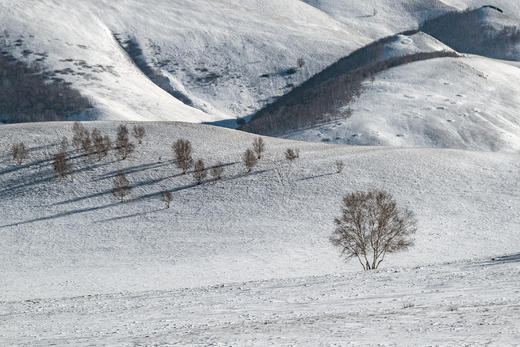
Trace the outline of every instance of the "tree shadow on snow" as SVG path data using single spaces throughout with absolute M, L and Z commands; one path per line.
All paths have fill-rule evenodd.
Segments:
M 499 265 L 504 264 L 511 263 L 515 263 L 519 262 L 520 264 L 520 253 L 509 255 L 497 257 L 492 258 L 488 261 L 481 263 L 481 266 Z

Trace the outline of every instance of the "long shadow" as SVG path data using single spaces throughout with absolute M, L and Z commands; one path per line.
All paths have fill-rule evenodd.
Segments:
M 57 206 L 64 205 L 81 201 L 102 196 L 108 194 L 112 194 L 112 188 L 104 191 L 96 193 L 86 196 L 67 200 L 55 203 L 47 206 Z M 152 185 L 166 180 L 182 176 L 185 174 L 179 173 L 177 174 L 168 176 L 135 183 L 135 184 L 131 185 L 132 188 L 135 188 Z M 227 166 L 237 164 L 235 163 L 227 163 L 222 166 Z M 186 175 L 194 172 L 192 171 L 187 171 Z M 122 171 L 126 173 L 123 169 Z M 211 169 L 212 167 L 207 168 Z
M 79 214 L 101 210 L 125 204 L 131 203 L 145 199 L 155 197 L 159 197 L 163 192 L 162 190 L 160 191 L 147 194 L 131 199 L 127 200 L 122 203 L 120 201 L 100 206 L 86 208 L 70 211 L 61 212 L 50 216 L 36 218 L 21 222 L 8 224 L 0 226 L 0 229 L 10 227 L 23 225 L 41 221 L 45 221 Z M 196 187 L 196 184 L 192 184 L 173 189 L 172 192 L 184 190 Z
M 43 164 L 50 164 L 54 161 L 52 157 L 47 157 L 49 158 L 46 158 L 31 162 L 28 163 L 23 165 L 19 165 L 9 168 L 0 171 L 0 176 L 3 175 L 17 171 L 22 169 L 29 168 L 35 166 L 40 166 Z M 68 160 L 72 161 L 73 160 L 87 156 L 86 154 L 81 154 L 71 157 L 70 156 L 71 152 L 67 152 L 67 155 L 69 155 Z
M 61 212 L 50 216 L 36 218 L 25 221 L 3 225 L 0 226 L 0 229 L 28 224 L 41 221 L 51 220 L 63 217 L 101 210 L 121 205 L 122 203 L 118 201 L 118 202 L 108 204 L 100 206 L 86 208 L 70 211 Z M 125 201 L 124 203 L 127 204 L 150 198 L 157 198 L 165 191 L 161 190 L 156 192 L 150 193 L 131 199 Z M 221 181 L 227 181 L 247 176 L 259 175 L 271 170 L 262 170 L 249 173 L 245 173 L 233 176 Z M 195 184 L 191 184 L 169 190 L 172 192 L 176 192 L 197 187 L 200 185 Z M 106 192 L 93 194 L 97 196 L 108 193 Z M 87 197 L 77 198 L 81 201 Z M 59 204 L 64 204 L 67 202 L 63 202 Z M 164 178 L 159 179 L 163 180 Z
M 0 191 L 0 198 L 5 196 L 9 192 L 14 192 L 21 189 L 25 189 L 32 186 L 49 181 L 57 177 L 53 174 L 42 177 L 39 177 L 42 175 L 41 171 L 27 176 L 23 178 L 28 182 L 14 186 L 12 186 L 8 183 L 15 180 L 11 180 L 3 183 L 9 187 L 1 190 Z M 109 162 L 100 162 L 88 165 L 83 167 L 76 168 L 70 172 L 73 176 L 78 173 L 83 171 L 90 170 L 100 167 L 108 165 L 115 161 Z
M 96 223 L 100 223 L 114 221 L 130 218 L 134 217 L 138 217 L 150 214 L 161 211 L 165 210 L 163 209 L 155 209 L 155 210 L 137 213 L 132 214 L 128 215 L 121 216 L 105 219 L 94 222 Z
M 520 253 L 516 253 L 518 254 L 515 254 L 503 256 L 492 258 L 488 261 L 485 262 L 480 265 L 482 266 L 489 266 L 505 264 L 510 263 L 515 263 L 520 262 Z
M 313 176 L 311 176 L 302 178 L 297 180 L 298 181 L 302 181 L 314 179 L 323 177 L 332 176 L 338 174 L 335 172 L 331 173 L 322 174 Z
M 108 189 L 101 192 L 96 193 L 82 197 L 79 197 L 72 199 L 67 200 L 49 205 L 50 206 L 57 206 L 64 205 L 77 202 L 94 198 L 102 196 L 108 194 L 112 194 L 112 189 Z M 150 185 L 158 183 L 168 179 L 178 177 L 184 175 L 181 173 L 175 175 L 163 177 L 146 181 L 138 182 L 130 186 L 133 188 L 141 187 Z
M 99 176 L 95 179 L 93 181 L 95 182 L 111 178 L 114 178 L 121 171 L 122 171 L 126 174 L 128 174 L 138 172 L 161 167 L 169 165 L 175 162 L 173 161 L 167 161 L 165 162 L 158 162 L 143 164 L 118 170 L 114 170 L 107 173 L 105 173 Z

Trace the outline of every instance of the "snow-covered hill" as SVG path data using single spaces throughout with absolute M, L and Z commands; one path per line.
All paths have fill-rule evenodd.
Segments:
M 355 4 L 323 1 L 306 3 L 298 0 L 239 1 L 235 0 L 208 1 L 200 0 L 107 1 L 103 0 L 57 3 L 53 1 L 5 0 L 0 5 L 0 42 L 3 49 L 30 62 L 39 61 L 45 68 L 68 81 L 90 99 L 99 112 L 89 115 L 98 119 L 212 121 L 250 114 L 276 97 L 282 95 L 342 57 L 372 41 L 402 31 L 417 28 L 424 20 L 453 10 L 437 1 L 368 1 Z M 160 79 L 162 89 L 150 81 L 131 59 L 141 59 Z M 116 39 L 134 42 L 143 56 L 128 57 Z M 296 68 L 300 58 L 306 63 L 302 68 Z
M 516 111 L 520 106 L 520 91 L 518 87 L 520 80 L 520 69 L 504 62 L 477 57 L 442 58 L 409 64 L 391 69 L 376 76 L 373 81 L 366 81 L 363 85 L 360 96 L 352 103 L 343 107 L 350 107 L 352 115 L 346 119 L 335 121 L 308 129 L 303 129 L 289 133 L 285 136 L 292 139 L 366 145 L 412 146 L 429 147 L 462 148 L 491 151 L 504 151 L 517 152 L 520 148 L 520 119 Z
M 339 23 L 315 8 L 294 0 L 284 2 L 272 1 L 254 2 L 186 0 L 176 1 L 166 0 L 118 2 L 98 0 L 58 3 L 47 0 L 35 2 L 31 1 L 7 0 L 0 3 L 0 25 L 4 49 L 20 57 L 25 54 L 28 62 L 41 58 L 36 53 L 46 54 L 42 64 L 70 82 L 85 95 L 90 97 L 100 112 L 96 117 L 102 119 L 210 121 L 247 114 L 271 97 L 283 94 L 291 85 L 299 83 L 353 49 L 370 41 L 351 26 Z M 169 80 L 170 87 L 193 101 L 198 108 L 188 107 L 152 83 L 133 63 L 121 48 L 114 35 L 124 40 L 133 39 L 143 52 L 145 61 L 157 72 Z M 298 58 L 304 58 L 305 67 L 292 74 L 286 71 L 295 66 Z
M 70 123 L 27 124 L 0 127 L 0 148 L 7 148 L 11 143 L 23 140 L 31 148 L 29 160 L 20 168 L 4 155 L 0 169 L 0 207 L 2 211 L 0 244 L 1 300 L 5 300 L 177 288 L 240 281 L 325 274 L 333 272 L 358 269 L 358 263 L 343 264 L 328 240 L 342 196 L 347 192 L 360 189 L 385 188 L 395 195 L 400 203 L 413 209 L 419 217 L 418 245 L 409 252 L 390 257 L 384 266 L 408 266 L 500 255 L 517 251 L 520 241 L 518 232 L 519 206 L 518 155 L 450 150 L 346 147 L 267 139 L 267 154 L 252 174 L 247 174 L 239 157 L 255 136 L 230 130 L 198 125 L 162 123 L 146 124 L 147 135 L 144 143 L 129 160 L 117 161 L 112 155 L 107 161 L 90 163 L 81 157 L 73 160 L 78 171 L 73 181 L 59 182 L 55 179 L 49 158 L 55 153 L 60 136 L 70 134 Z M 171 145 L 177 138 L 187 138 L 193 142 L 196 158 L 203 158 L 209 167 L 219 160 L 225 164 L 224 181 L 195 187 L 192 175 L 182 176 L 172 163 Z M 134 188 L 129 201 L 121 204 L 111 194 L 113 177 L 120 170 L 124 170 Z M 291 167 L 283 158 L 283 152 L 288 146 L 301 148 L 302 157 Z M 114 137 L 117 123 L 88 123 L 89 128 L 96 127 Z M 172 208 L 166 210 L 159 197 L 165 189 L 173 192 Z M 342 174 L 335 173 L 334 161 L 343 159 L 347 167 Z
M 70 153 L 76 171 L 73 181 L 60 182 L 54 177 L 50 157 L 57 151 L 60 136 L 71 136 L 71 123 L 34 123 L 0 126 L 0 149 L 23 139 L 29 148 L 29 159 L 19 168 L 5 153 L 0 162 L 0 315 L 0 344 L 27 343 L 119 344 L 130 341 L 148 344 L 158 338 L 162 342 L 209 343 L 206 329 L 214 325 L 213 341 L 243 344 L 245 336 L 230 339 L 221 324 L 246 324 L 275 319 L 273 328 L 293 326 L 290 330 L 275 331 L 263 324 L 254 340 L 259 344 L 278 343 L 270 338 L 286 337 L 291 341 L 306 344 L 319 337 L 316 330 L 323 324 L 346 334 L 341 320 L 331 323 L 327 305 L 349 307 L 347 299 L 363 304 L 363 310 L 381 314 L 398 309 L 391 326 L 407 336 L 429 340 L 435 336 L 450 345 L 476 328 L 474 303 L 487 300 L 490 330 L 482 330 L 475 343 L 495 338 L 494 323 L 509 327 L 503 341 L 510 341 L 517 333 L 511 325 L 518 313 L 510 310 L 518 302 L 499 283 L 514 285 L 515 266 L 505 261 L 485 267 L 491 257 L 518 253 L 520 242 L 519 156 L 515 154 L 470 152 L 457 150 L 335 146 L 266 138 L 267 153 L 252 173 L 247 174 L 239 156 L 254 139 L 254 135 L 208 126 L 179 123 L 144 123 L 147 135 L 128 160 L 116 161 L 113 155 L 101 162 L 90 162 L 78 153 Z M 399 203 L 415 211 L 420 222 L 415 246 L 410 251 L 388 257 L 379 273 L 359 274 L 359 264 L 343 262 L 328 241 L 343 194 L 357 189 L 383 188 L 395 195 Z M 223 181 L 195 186 L 192 174 L 182 175 L 172 162 L 171 144 L 180 137 L 193 141 L 195 158 L 203 158 L 209 166 L 221 160 L 225 166 Z M 443 327 L 432 328 L 431 335 L 418 334 L 416 330 L 406 332 L 408 312 L 421 317 L 417 327 L 430 327 L 437 312 L 451 312 Z M 119 170 L 125 171 L 134 189 L 124 204 L 111 195 L 113 179 Z M 114 136 L 117 123 L 89 122 L 86 127 Z M 301 158 L 289 166 L 282 155 L 288 146 L 301 149 Z M 390 326 L 384 326 L 379 337 L 368 340 L 355 337 L 361 343 L 378 340 L 401 341 L 396 335 L 389 339 Z M 360 325 L 370 318 L 358 316 L 360 305 L 347 310 L 339 309 L 336 314 L 352 314 Z M 166 189 L 173 193 L 172 207 L 166 210 L 159 197 Z M 343 160 L 347 166 L 342 174 L 335 171 L 334 160 Z M 485 259 L 454 266 L 439 267 L 439 263 L 467 261 Z M 358 289 L 374 288 L 369 301 Z M 450 327 L 461 327 L 460 335 L 445 334 Z M 266 281 L 233 285 L 223 284 L 244 281 Z M 189 327 L 202 332 L 180 333 Z M 464 312 L 466 318 L 461 325 L 458 312 Z M 396 293 L 394 302 L 388 298 L 389 290 Z M 313 330 L 303 330 L 312 321 Z M 337 341 L 332 335 L 326 341 Z

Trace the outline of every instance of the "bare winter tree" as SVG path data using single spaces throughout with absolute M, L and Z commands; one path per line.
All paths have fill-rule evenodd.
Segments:
M 125 160 L 133 151 L 134 153 L 135 145 L 129 141 L 129 133 L 127 128 L 125 124 L 120 124 L 118 130 L 116 142 L 116 147 L 118 156 L 120 160 Z
M 100 161 L 107 156 L 109 151 L 111 147 L 111 142 L 109 137 L 105 135 L 104 137 L 97 128 L 92 131 L 92 139 L 94 146 L 95 152 L 97 156 L 98 161 Z
M 20 143 L 13 145 L 11 149 L 11 154 L 13 158 L 17 163 L 19 165 L 21 165 L 26 158 L 27 160 L 28 155 L 28 152 L 23 142 L 20 142 Z
M 165 202 L 166 204 L 166 208 L 169 209 L 170 207 L 171 202 L 173 198 L 172 195 L 172 193 L 168 191 L 164 191 L 166 192 L 161 193 L 161 201 Z
M 207 171 L 205 167 L 204 161 L 201 159 L 197 159 L 199 160 L 195 161 L 193 175 L 198 185 L 202 184 L 204 180 L 207 176 Z
M 211 168 L 211 174 L 215 181 L 217 181 L 221 179 L 224 171 L 224 167 L 222 162 L 219 161 L 215 166 Z
M 254 150 L 248 149 L 243 153 L 242 158 L 247 170 L 247 172 L 251 172 L 254 167 L 255 166 L 256 166 L 258 160 L 257 157 L 253 151 Z
M 265 150 L 265 143 L 262 137 L 257 137 L 253 142 L 253 150 L 256 154 L 257 155 L 257 159 L 261 159 L 262 154 Z
M 54 155 L 54 159 L 53 164 L 54 170 L 58 178 L 63 179 L 65 179 L 67 176 L 72 174 L 72 172 L 67 158 L 65 152 L 61 151 Z
M 62 152 L 66 153 L 68 150 L 69 146 L 69 142 L 67 137 L 65 136 L 63 136 L 60 142 L 59 151 Z
M 124 173 L 125 172 L 120 171 L 116 176 L 113 181 L 113 194 L 123 202 L 125 197 L 130 194 L 131 190 L 131 187 Z
M 343 172 L 345 165 L 345 163 L 341 160 L 336 160 L 335 163 L 336 171 L 338 174 L 342 172 Z
M 81 148 L 83 151 L 87 156 L 90 160 L 93 151 L 92 148 L 92 142 L 91 137 L 88 130 L 85 130 L 82 136 L 81 141 Z
M 285 154 L 286 159 L 290 162 L 292 162 L 300 156 L 300 152 L 299 149 L 297 149 L 287 148 Z
M 192 150 L 192 146 L 190 141 L 185 139 L 179 139 L 173 144 L 172 149 L 173 149 L 176 163 L 176 166 L 182 170 L 184 175 L 193 165 Z
M 75 123 L 74 121 L 72 132 L 73 130 L 73 135 L 72 142 L 74 147 L 78 150 L 82 149 L 83 143 L 83 138 L 89 133 L 86 129 L 80 122 L 76 121 Z
M 356 192 L 346 195 L 343 200 L 342 216 L 335 219 L 336 229 L 330 238 L 331 243 L 340 248 L 343 256 L 347 259 L 354 258 L 358 259 L 364 270 L 377 269 L 388 253 L 404 250 L 413 245 L 412 235 L 416 232 L 416 219 L 413 212 L 405 208 L 400 208 L 392 196 L 387 192 L 376 190 L 365 192 Z
M 136 139 L 137 139 L 138 143 L 138 144 L 142 144 L 142 141 L 145 135 L 145 128 L 142 126 L 140 126 L 134 125 L 133 130 L 133 134 Z

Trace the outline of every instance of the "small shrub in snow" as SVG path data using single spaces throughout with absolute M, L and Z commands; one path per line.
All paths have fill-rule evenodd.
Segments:
M 261 159 L 261 157 L 263 153 L 265 150 L 265 142 L 262 137 L 257 137 L 253 142 L 253 150 L 256 154 L 257 155 L 257 159 Z
M 129 141 L 129 134 L 128 130 L 126 126 L 120 123 L 118 130 L 116 142 L 116 147 L 119 159 L 122 160 L 126 159 L 135 149 L 135 145 Z
M 198 185 L 202 184 L 204 180 L 207 176 L 207 171 L 205 167 L 204 161 L 202 159 L 198 159 L 195 163 L 194 166 L 194 170 L 193 175 Z
M 161 201 L 165 202 L 166 204 L 166 208 L 168 209 L 170 208 L 170 204 L 173 198 L 172 195 L 172 193 L 168 191 L 166 191 L 161 194 Z
M 139 126 L 135 125 L 133 128 L 133 134 L 136 139 L 137 139 L 138 143 L 138 144 L 142 144 L 142 141 L 145 135 L 145 130 L 143 126 Z
M 125 197 L 131 193 L 131 187 L 124 173 L 125 172 L 120 171 L 116 176 L 113 181 L 113 195 L 120 199 L 121 202 L 123 202 Z
M 339 175 L 339 173 L 343 172 L 345 165 L 345 163 L 341 160 L 336 160 L 335 165 L 337 174 L 338 173 Z
M 400 208 L 395 200 L 389 193 L 377 190 L 366 192 L 356 192 L 346 195 L 343 200 L 342 213 L 341 217 L 335 219 L 336 229 L 330 238 L 331 243 L 340 248 L 342 254 L 346 259 L 357 258 L 364 270 L 377 269 L 388 253 L 404 250 L 413 245 L 412 235 L 416 232 L 416 219 L 413 212 L 405 208 Z
M 222 162 L 219 161 L 212 169 L 211 167 L 211 174 L 215 181 L 217 181 L 221 179 L 224 171 L 224 167 Z
M 19 165 L 21 165 L 26 158 L 27 160 L 28 155 L 28 152 L 23 142 L 20 142 L 20 143 L 13 145 L 11 149 L 11 154 L 13 158 L 17 163 Z
M 256 166 L 258 160 L 257 157 L 253 151 L 254 150 L 248 149 L 243 153 L 242 158 L 244 163 L 247 170 L 247 172 L 251 172 L 254 167 L 255 166 Z
M 305 62 L 303 58 L 298 58 L 297 60 L 297 64 L 300 69 L 305 65 Z
M 413 308 L 415 305 L 414 303 L 410 302 L 404 302 L 403 305 L 403 309 Z
M 172 148 L 175 156 L 176 166 L 182 170 L 184 175 L 193 165 L 192 150 L 192 146 L 190 141 L 185 139 L 179 139 L 173 144 Z
M 290 162 L 294 161 L 295 159 L 299 158 L 300 154 L 299 149 L 295 149 L 289 148 L 285 150 L 285 158 Z

